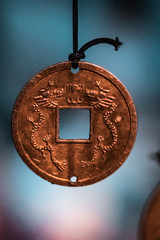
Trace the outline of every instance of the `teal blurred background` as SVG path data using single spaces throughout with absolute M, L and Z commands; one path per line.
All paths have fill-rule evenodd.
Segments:
M 51 184 L 34 174 L 23 162 L 18 155 L 14 147 L 11 136 L 11 115 L 14 102 L 21 89 L 30 78 L 42 69 L 50 65 L 67 60 L 69 55 L 72 51 L 72 0 L 66 0 L 0 0 L 0 47 L 1 59 L 0 63 L 1 77 L 0 101 L 1 105 L 0 124 L 0 155 L 0 239 L 5 240 L 33 239 L 38 240 L 136 240 L 139 219 L 144 205 L 150 193 L 159 180 L 160 166 L 153 155 L 160 150 L 160 129 L 159 125 L 160 113 L 160 29 L 160 1 L 156 0 L 151 1 L 147 0 L 79 0 L 79 47 L 92 39 L 102 37 L 118 38 L 124 43 L 119 51 L 115 52 L 112 46 L 102 44 L 89 49 L 86 53 L 86 61 L 102 66 L 117 76 L 130 92 L 135 103 L 138 116 L 138 135 L 133 149 L 125 164 L 115 173 L 107 179 L 90 186 L 77 188 L 69 188 Z

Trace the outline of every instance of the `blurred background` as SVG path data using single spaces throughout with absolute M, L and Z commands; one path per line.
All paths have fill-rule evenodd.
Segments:
M 1 56 L 0 67 L 1 71 L 0 108 L 0 203 L 0 239 L 5 240 L 33 239 L 40 240 L 136 240 L 139 221 L 143 207 L 151 191 L 159 181 L 160 166 L 158 162 L 160 147 L 160 129 L 159 125 L 160 117 L 160 66 L 160 1 L 156 0 L 151 1 L 147 0 L 79 0 L 79 47 L 92 39 L 102 37 L 118 38 L 124 43 L 119 51 L 115 52 L 112 46 L 102 44 L 89 49 L 86 53 L 86 61 L 99 65 L 107 69 L 120 79 L 130 93 L 135 103 L 138 116 L 138 133 L 135 145 L 130 155 L 122 167 L 108 178 L 91 186 L 76 188 L 69 188 L 51 184 L 37 176 L 23 163 L 15 149 L 11 135 L 11 115 L 13 106 L 17 96 L 24 84 L 34 75 L 42 69 L 58 62 L 67 61 L 69 55 L 72 51 L 72 0 L 0 0 L 0 52 Z

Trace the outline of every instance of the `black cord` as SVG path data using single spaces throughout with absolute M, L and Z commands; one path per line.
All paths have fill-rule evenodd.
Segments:
M 78 67 L 78 61 L 85 58 L 85 56 L 84 52 L 89 48 L 95 45 L 103 43 L 106 43 L 114 46 L 116 51 L 117 51 L 120 45 L 122 45 L 122 44 L 119 40 L 117 36 L 115 39 L 105 38 L 98 38 L 88 42 L 79 49 L 81 50 L 78 50 L 78 0 L 73 0 L 73 20 L 72 18 L 73 24 L 73 53 L 70 54 L 68 58 L 70 59 L 68 60 L 72 62 L 72 68 L 77 69 Z
M 73 53 L 77 53 L 78 51 L 78 0 L 73 0 L 73 14 L 72 12 L 73 16 L 73 20 L 72 18 L 73 26 Z
M 77 69 L 78 67 L 78 61 L 83 58 L 85 58 L 85 55 L 83 54 L 79 54 L 78 49 L 78 0 L 73 0 L 73 7 L 72 12 L 73 10 L 72 16 L 73 16 L 72 20 L 73 24 L 73 53 L 69 55 L 69 60 L 72 61 L 72 68 Z
M 114 46 L 116 51 L 117 51 L 119 47 L 122 43 L 119 41 L 118 37 L 116 37 L 114 41 L 114 39 L 106 38 L 98 38 L 88 42 L 80 48 L 79 53 L 82 54 L 89 48 L 95 45 L 103 43 L 106 43 Z

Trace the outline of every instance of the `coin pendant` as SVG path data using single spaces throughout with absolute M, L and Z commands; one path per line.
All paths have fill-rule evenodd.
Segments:
M 123 85 L 116 77 L 106 70 L 98 66 L 84 62 L 79 62 L 79 72 L 75 74 L 71 72 L 71 62 L 64 62 L 46 68 L 36 75 L 24 86 L 17 99 L 14 107 L 12 119 L 12 128 L 14 143 L 19 154 L 25 163 L 38 175 L 52 183 L 68 186 L 83 186 L 95 183 L 107 177 L 117 170 L 124 163 L 132 148 L 135 140 L 137 128 L 137 120 L 135 108 L 133 101 L 127 90 Z M 59 135 L 59 119 L 60 111 L 64 109 L 66 110 L 73 109 L 87 109 L 90 114 L 90 131 L 88 139 L 61 139 Z

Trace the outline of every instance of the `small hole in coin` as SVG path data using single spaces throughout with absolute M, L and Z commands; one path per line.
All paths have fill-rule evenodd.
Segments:
M 70 178 L 71 183 L 76 183 L 77 182 L 77 178 L 78 177 L 74 176 Z
M 71 72 L 74 74 L 77 74 L 79 71 L 79 66 L 77 69 L 71 68 Z

